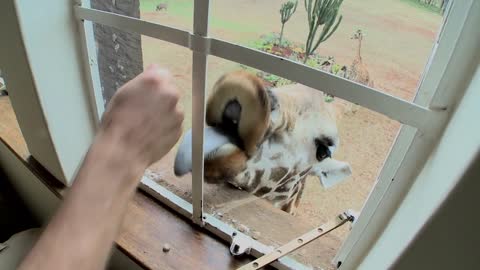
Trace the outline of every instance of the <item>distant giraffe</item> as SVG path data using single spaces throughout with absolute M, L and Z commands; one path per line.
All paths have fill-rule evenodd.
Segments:
M 157 12 L 163 10 L 167 10 L 168 6 L 168 4 L 166 3 L 161 3 L 156 6 L 156 10 Z
M 347 75 L 347 78 L 353 81 L 366 85 L 370 87 L 374 87 L 374 83 L 372 78 L 370 76 L 366 65 L 363 61 L 361 55 L 361 49 L 362 41 L 364 36 L 361 30 L 359 28 L 354 34 L 351 39 L 359 40 L 358 41 L 357 53 L 353 62 Z
M 370 87 L 374 88 L 374 81 L 370 76 L 366 64 L 363 62 L 361 54 L 361 47 L 364 35 L 359 28 L 350 39 L 358 40 L 358 44 L 357 48 L 356 55 L 349 69 L 344 65 L 337 74 L 337 75 Z M 348 103 L 346 107 L 346 113 L 357 113 L 359 106 L 352 103 Z

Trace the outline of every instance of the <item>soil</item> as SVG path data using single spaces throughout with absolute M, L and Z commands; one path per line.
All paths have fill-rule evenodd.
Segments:
M 362 29 L 365 35 L 362 45 L 362 58 L 375 82 L 375 87 L 380 91 L 408 100 L 413 99 L 441 23 L 441 16 L 415 8 L 400 1 L 390 0 L 366 0 L 362 1 L 345 1 L 341 11 L 344 20 L 335 34 L 327 41 L 320 46 L 317 52 L 322 55 L 334 56 L 337 63 L 350 66 L 356 54 L 356 42 L 350 38 L 356 29 Z M 312 228 L 324 222 L 347 209 L 361 210 L 376 180 L 378 174 L 400 128 L 401 124 L 382 115 L 361 107 L 351 110 L 345 101 L 335 98 L 335 103 L 339 112 L 337 122 L 340 133 L 341 145 L 335 155 L 336 159 L 348 161 L 352 165 L 353 175 L 340 184 L 327 190 L 323 189 L 317 178 L 309 178 L 297 216 L 300 222 L 311 224 Z M 245 45 L 264 34 L 280 30 L 278 8 L 281 3 L 273 0 L 224 0 L 212 1 L 211 14 L 213 22 L 210 31 L 215 37 Z M 185 130 L 191 127 L 191 52 L 187 49 L 149 38 L 142 37 L 144 65 L 154 62 L 167 66 L 177 79 L 177 85 L 182 94 L 182 105 L 186 114 Z M 304 42 L 306 35 L 306 13 L 301 2 L 297 11 L 285 27 L 285 37 L 296 42 Z M 167 12 L 144 12 L 140 15 L 145 19 L 174 26 L 183 29 L 191 30 L 192 17 L 171 15 Z M 225 72 L 239 68 L 238 64 L 214 57 L 209 57 L 207 89 L 210 89 L 215 80 Z M 173 154 L 153 167 L 157 171 L 172 169 Z M 348 234 L 348 227 L 331 232 L 343 240 Z M 178 185 L 183 187 L 188 194 L 190 184 L 179 181 Z

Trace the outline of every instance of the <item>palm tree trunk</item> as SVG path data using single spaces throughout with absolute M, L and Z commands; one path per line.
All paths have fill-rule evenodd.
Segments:
M 107 103 L 119 87 L 143 71 L 143 61 L 141 41 L 141 35 L 122 31 L 115 28 L 98 24 L 94 24 L 94 34 L 97 45 L 97 58 L 104 101 Z M 122 1 L 91 0 L 92 8 L 136 18 L 140 18 L 140 0 Z

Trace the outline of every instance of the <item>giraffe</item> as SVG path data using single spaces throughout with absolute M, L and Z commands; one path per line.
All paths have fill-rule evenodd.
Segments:
M 158 12 L 164 10 L 166 11 L 168 7 L 168 4 L 166 3 L 161 3 L 156 6 L 156 10 L 154 10 Z
M 334 108 L 324 101 L 323 92 L 298 84 L 288 85 L 266 90 L 256 76 L 247 73 L 237 71 L 225 75 L 218 80 L 211 91 L 207 104 L 205 137 L 204 138 L 204 181 L 211 184 L 220 184 L 227 183 L 268 201 L 274 206 L 294 215 L 304 191 L 306 178 L 310 175 L 317 176 L 324 188 L 329 188 L 352 174 L 349 163 L 332 159 L 332 155 L 339 146 L 340 141 L 335 121 Z M 190 129 L 184 136 L 177 152 L 173 171 L 178 176 L 191 172 L 191 157 L 192 135 Z
M 357 52 L 356 50 L 356 55 L 348 72 L 347 78 L 353 81 L 366 85 L 370 87 L 374 87 L 374 83 L 372 78 L 370 76 L 366 64 L 363 62 L 361 54 L 361 48 L 364 35 L 360 29 L 358 29 L 351 38 L 358 41 Z

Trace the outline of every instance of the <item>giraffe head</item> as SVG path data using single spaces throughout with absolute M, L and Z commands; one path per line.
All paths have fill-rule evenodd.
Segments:
M 205 130 L 204 147 L 205 181 L 212 183 L 225 181 L 250 191 L 256 188 L 252 186 L 252 182 L 262 182 L 261 186 L 272 186 L 287 174 L 304 176 L 310 174 L 318 176 L 325 187 L 330 187 L 351 174 L 349 163 L 336 160 L 332 157 L 340 142 L 335 120 L 334 110 L 331 104 L 324 102 L 324 94 L 311 88 L 298 84 L 267 90 L 257 78 L 245 72 L 234 72 L 225 75 L 218 80 L 211 92 L 207 103 L 206 118 L 207 125 Z M 191 158 L 192 134 L 189 130 L 185 135 L 178 150 L 175 162 L 175 175 L 182 175 L 191 171 Z
M 352 39 L 360 40 L 361 41 L 365 35 L 363 33 L 361 29 L 359 29 L 355 31 L 351 38 Z

